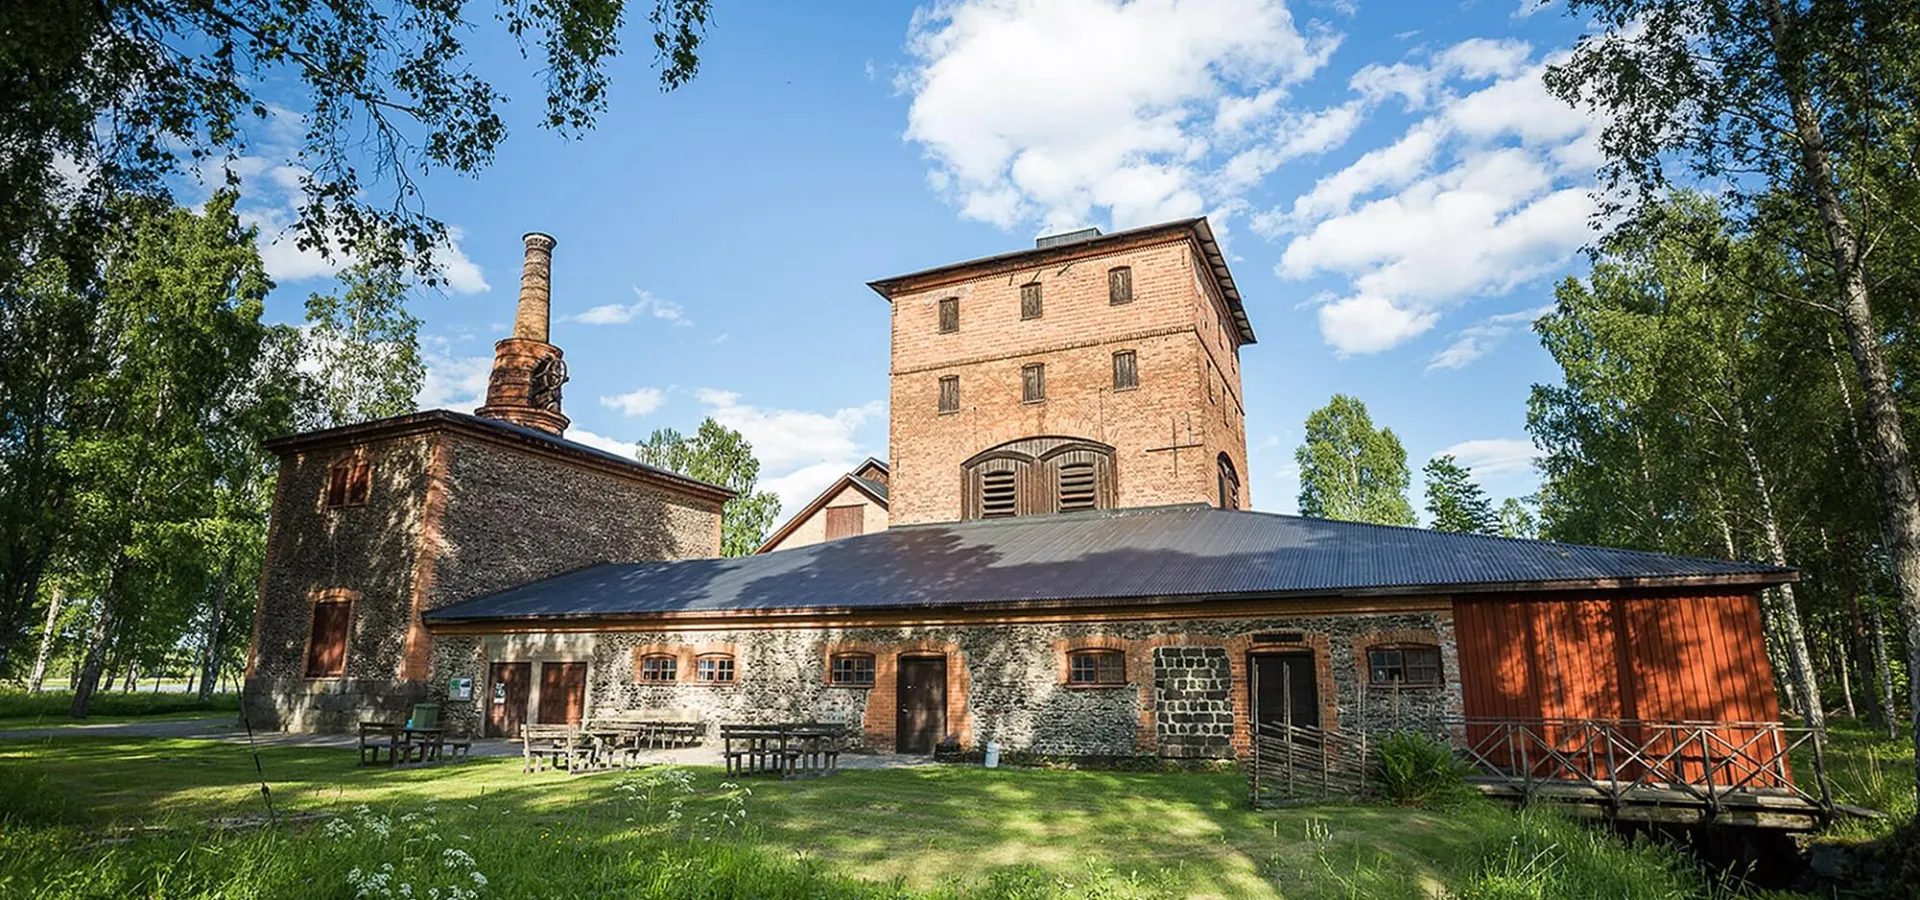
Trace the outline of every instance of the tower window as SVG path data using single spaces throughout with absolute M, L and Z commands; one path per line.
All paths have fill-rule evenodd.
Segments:
M 940 333 L 951 333 L 959 331 L 959 313 L 957 296 L 940 299 L 938 307 L 939 324 L 938 329 Z
M 1097 507 L 1096 473 L 1094 464 L 1087 462 L 1065 463 L 1058 468 L 1057 485 L 1058 509 L 1062 511 L 1093 509 Z
M 1027 364 L 1022 368 L 1023 402 L 1031 403 L 1040 402 L 1046 400 L 1045 393 L 1044 364 Z
M 370 496 L 371 473 L 369 460 L 356 458 L 338 462 L 330 468 L 324 504 L 329 509 L 365 504 Z
M 982 518 L 1010 517 L 1017 514 L 1017 478 L 1013 471 L 983 473 L 980 479 L 980 506 Z
M 939 389 L 938 412 L 943 413 L 951 413 L 959 411 L 959 379 L 957 375 L 942 376 L 939 380 Z
M 344 600 L 327 600 L 314 603 L 312 607 L 306 669 L 306 676 L 310 678 L 337 677 L 344 675 L 351 625 L 352 602 Z
M 1022 320 L 1036 319 L 1042 317 L 1042 285 L 1038 282 L 1021 285 L 1021 316 Z
M 1222 453 L 1218 458 L 1218 486 L 1221 509 L 1240 509 L 1240 483 L 1235 466 L 1226 454 Z
M 1114 352 L 1112 370 L 1113 390 L 1117 391 L 1134 389 L 1138 387 L 1136 351 L 1127 350 Z
M 1122 266 L 1109 269 L 1109 296 L 1110 304 L 1122 304 L 1131 302 L 1133 298 L 1133 288 L 1130 267 Z

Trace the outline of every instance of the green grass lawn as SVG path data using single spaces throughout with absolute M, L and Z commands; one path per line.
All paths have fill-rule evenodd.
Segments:
M 58 727 L 79 724 L 97 724 L 144 720 L 211 716 L 215 714 L 237 715 L 239 708 L 238 694 L 229 693 L 215 694 L 209 702 L 200 702 L 198 695 L 179 692 L 105 692 L 96 695 L 91 706 L 91 715 L 85 720 L 74 720 L 67 715 L 73 695 L 66 691 L 51 690 L 36 692 L 0 689 L 0 730 Z
M 486 760 L 415 770 L 361 769 L 349 750 L 271 747 L 259 756 L 281 813 L 330 812 L 352 824 L 361 805 L 397 830 L 431 828 L 404 841 L 371 838 L 369 830 L 309 822 L 294 829 L 210 838 L 207 821 L 264 812 L 252 757 L 244 746 L 200 741 L 64 737 L 0 746 L 0 897 L 133 897 L 356 896 L 347 873 L 389 863 L 421 885 L 458 874 L 434 868 L 436 842 L 459 841 L 491 882 L 484 896 L 833 897 L 1425 897 L 1457 892 L 1488 896 L 1554 896 L 1543 874 L 1577 875 L 1618 898 L 1705 896 L 1705 881 L 1669 851 L 1622 849 L 1611 837 L 1566 822 L 1474 802 L 1437 812 L 1360 805 L 1257 811 L 1248 809 L 1240 776 L 933 767 L 849 772 L 812 780 L 726 782 L 718 771 L 524 775 L 517 760 Z M 1548 893 L 1511 893 L 1502 878 L 1547 883 Z M 659 879 L 662 872 L 685 871 L 691 880 Z
M 1837 718 L 1829 720 L 1825 760 L 1830 787 L 1836 801 L 1888 813 L 1887 820 L 1844 820 L 1835 830 L 1835 836 L 1846 840 L 1881 836 L 1899 823 L 1916 816 L 1916 796 L 1914 747 L 1905 728 L 1897 738 L 1888 738 L 1885 732 L 1872 729 L 1860 720 Z M 1794 768 L 1797 780 L 1814 771 L 1810 750 L 1795 753 Z

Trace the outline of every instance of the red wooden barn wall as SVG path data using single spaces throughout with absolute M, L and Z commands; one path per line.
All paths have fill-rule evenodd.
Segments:
M 1779 713 L 1771 670 L 1764 648 L 1757 594 L 1745 593 L 1666 595 L 1612 591 L 1562 598 L 1526 597 L 1459 598 L 1453 604 L 1465 714 L 1477 718 L 1591 718 L 1657 720 L 1778 721 Z
M 1472 719 L 1595 719 L 1657 721 L 1771 722 L 1780 719 L 1771 670 L 1764 648 L 1757 594 L 1735 592 L 1672 594 L 1606 592 L 1564 597 L 1500 597 L 1455 599 L 1454 610 L 1465 715 Z M 1703 775 L 1701 752 L 1672 746 L 1667 730 L 1629 728 L 1620 731 L 1624 741 L 1668 761 L 1667 768 L 1692 782 Z M 1756 729 L 1721 729 L 1713 752 L 1726 766 L 1717 777 L 1752 778 L 1772 784 L 1731 749 L 1761 736 Z M 1537 729 L 1528 757 L 1540 761 L 1543 747 L 1578 756 L 1588 747 L 1577 728 L 1546 726 Z M 1610 774 L 1591 762 L 1593 777 L 1638 778 L 1643 770 L 1635 765 Z M 1517 763 L 1515 748 L 1495 747 L 1490 755 L 1505 766 Z M 1468 741 L 1476 743 L 1497 732 L 1483 725 L 1469 728 Z M 1536 775 L 1557 777 L 1549 763 L 1538 763 Z

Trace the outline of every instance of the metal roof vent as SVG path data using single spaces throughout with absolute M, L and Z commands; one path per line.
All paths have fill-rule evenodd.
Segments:
M 1083 241 L 1101 236 L 1102 232 L 1096 227 L 1089 227 L 1068 232 L 1041 236 L 1036 239 L 1036 248 L 1046 248 Z

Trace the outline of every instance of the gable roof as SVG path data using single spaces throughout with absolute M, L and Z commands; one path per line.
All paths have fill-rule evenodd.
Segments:
M 1212 278 L 1226 301 L 1236 334 L 1243 345 L 1255 343 L 1256 339 L 1243 303 L 1224 256 L 1213 235 L 1207 218 L 1203 216 L 1145 226 L 1059 243 L 1052 243 L 940 266 L 870 282 L 868 287 L 890 301 L 899 293 L 958 280 L 965 276 L 1051 264 L 1098 254 L 1117 246 L 1164 236 L 1185 235 L 1194 240 Z
M 842 476 L 830 485 L 805 507 L 791 517 L 777 529 L 755 550 L 755 554 L 765 554 L 788 536 L 803 522 L 820 511 L 830 499 L 847 487 L 851 487 L 864 493 L 883 509 L 889 509 L 889 486 L 887 482 L 878 481 L 858 474 L 877 467 L 880 472 L 887 472 L 887 465 L 871 457 L 852 472 Z
M 432 409 L 354 424 L 287 435 L 263 442 L 263 448 L 281 457 L 331 447 L 348 446 L 439 430 L 446 430 L 603 469 L 683 493 L 723 503 L 736 495 L 732 490 L 539 430 L 500 420 L 443 409 Z
M 429 623 L 600 620 L 692 613 L 1061 606 L 1160 603 L 1217 599 L 1448 594 L 1707 585 L 1759 586 L 1793 581 L 1795 570 L 1764 565 L 1557 543 L 1374 525 L 1188 505 L 908 526 L 767 554 L 733 558 L 597 566 L 427 612 Z

